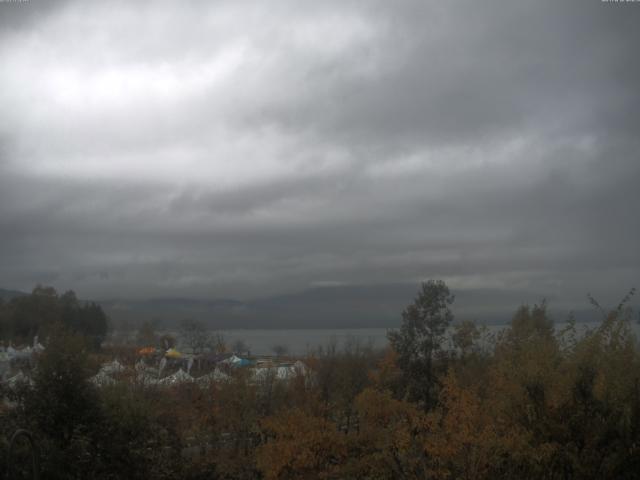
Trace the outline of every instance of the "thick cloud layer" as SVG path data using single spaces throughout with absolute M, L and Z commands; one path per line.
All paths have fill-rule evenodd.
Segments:
M 416 282 L 426 278 L 445 278 L 455 288 L 519 289 L 572 302 L 589 292 L 616 299 L 639 280 L 640 192 L 639 86 L 640 4 L 592 1 L 468 2 L 379 1 L 275 2 L 37 2 L 0 4 L 0 286 L 27 289 L 39 281 L 95 298 L 165 296 L 252 298 L 318 286 Z

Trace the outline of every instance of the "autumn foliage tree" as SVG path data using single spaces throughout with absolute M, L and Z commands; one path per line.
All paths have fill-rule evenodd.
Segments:
M 336 342 L 305 357 L 306 372 L 281 380 L 273 372 L 265 377 L 250 368 L 228 369 L 229 377 L 202 387 L 194 382 L 165 388 L 123 383 L 97 389 L 87 380 L 99 367 L 85 340 L 66 329 L 52 338 L 38 364 L 34 387 L 1 391 L 16 407 L 2 406 L 1 427 L 29 426 L 40 439 L 48 478 L 141 479 L 326 479 L 407 480 L 430 479 L 502 480 L 521 479 L 635 479 L 640 468 L 640 352 L 627 299 L 588 330 L 572 321 L 557 329 L 545 303 L 517 308 L 509 324 L 492 338 L 471 322 L 462 321 L 450 327 L 452 295 L 442 282 L 428 282 L 405 312 L 400 330 L 390 334 L 390 345 L 381 352 L 351 340 L 340 346 Z M 36 302 L 58 304 L 46 296 Z

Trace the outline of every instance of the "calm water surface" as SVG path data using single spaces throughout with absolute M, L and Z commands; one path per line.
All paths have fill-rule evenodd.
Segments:
M 227 344 L 233 346 L 236 341 L 241 340 L 247 345 L 252 354 L 265 355 L 272 354 L 275 346 L 283 346 L 290 355 L 303 355 L 320 347 L 325 347 L 334 342 L 339 350 L 349 341 L 357 341 L 361 344 L 369 344 L 375 348 L 384 348 L 387 343 L 386 335 L 389 329 L 385 328 L 365 328 L 361 329 L 237 329 L 223 330 L 219 332 L 223 334 Z M 577 332 L 581 332 L 597 326 L 596 322 L 576 323 Z M 487 325 L 487 333 L 492 336 L 504 329 L 507 325 Z M 640 326 L 635 321 L 632 325 L 636 335 L 640 338 Z M 556 323 L 555 327 L 557 331 L 562 329 L 567 324 L 561 323 Z

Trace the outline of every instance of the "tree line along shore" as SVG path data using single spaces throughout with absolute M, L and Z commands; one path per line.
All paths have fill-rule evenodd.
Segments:
M 629 306 L 633 290 L 612 311 L 605 311 L 591 298 L 602 319 L 592 330 L 580 331 L 572 321 L 556 329 L 545 304 L 517 307 L 510 324 L 492 338 L 489 347 L 475 323 L 455 320 L 450 308 L 456 299 L 444 282 L 433 280 L 421 284 L 414 301 L 399 313 L 398 327 L 388 333 L 388 347 L 378 350 L 356 341 L 319 348 L 303 356 L 290 356 L 283 352 L 266 358 L 216 350 L 219 338 L 205 338 L 207 345 L 181 352 L 160 337 L 132 346 L 103 345 L 109 323 L 98 305 L 81 303 L 70 293 L 59 295 L 52 289 L 38 286 L 31 295 L 0 304 L 0 326 L 4 340 L 30 345 L 29 358 L 4 350 L 23 377 L 6 376 L 0 386 L 3 399 L 0 416 L 0 465 L 29 472 L 28 445 L 13 449 L 8 459 L 10 432 L 27 428 L 37 445 L 41 478 L 60 479 L 205 479 L 451 479 L 539 479 L 636 478 L 640 469 L 640 350 L 631 325 L 635 316 Z

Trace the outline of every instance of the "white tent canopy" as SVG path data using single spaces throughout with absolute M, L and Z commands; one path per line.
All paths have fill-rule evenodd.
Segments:
M 214 371 L 206 375 L 204 375 L 196 379 L 196 382 L 201 386 L 208 386 L 215 383 L 220 382 L 228 381 L 231 377 L 220 370 L 216 369 Z
M 103 374 L 109 375 L 115 373 L 119 373 L 124 371 L 125 367 L 116 359 L 111 362 L 106 363 L 101 366 L 100 372 L 105 373 Z
M 179 369 L 177 372 L 158 381 L 158 384 L 167 386 L 181 384 L 181 383 L 190 382 L 194 381 L 194 378 L 183 370 Z

